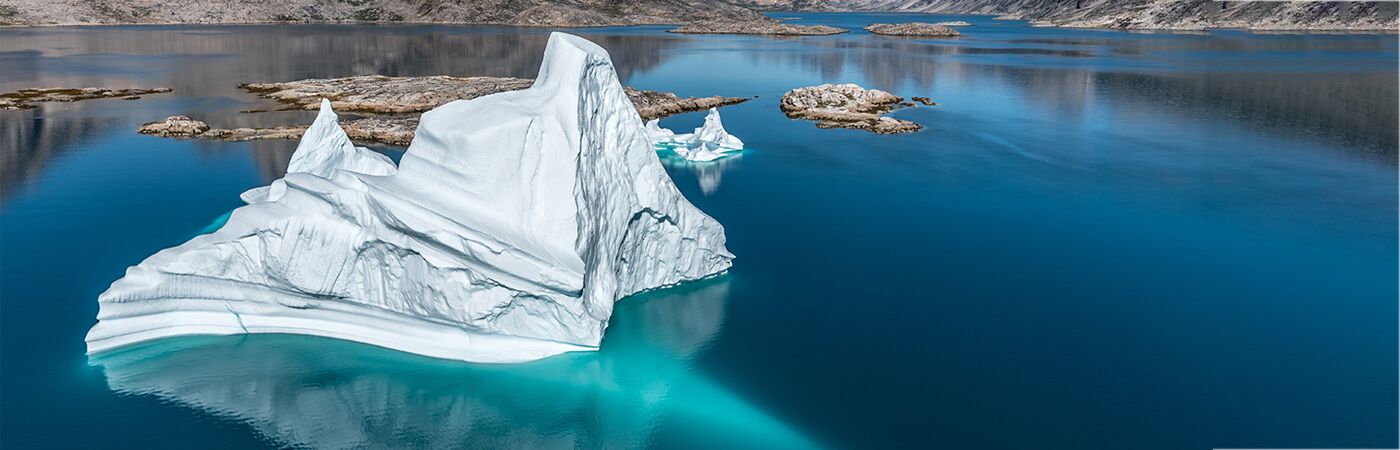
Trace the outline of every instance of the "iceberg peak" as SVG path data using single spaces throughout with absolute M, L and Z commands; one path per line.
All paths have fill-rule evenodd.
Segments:
M 735 154 L 743 149 L 744 145 L 742 141 L 726 132 L 717 109 L 710 108 L 702 125 L 689 134 L 677 134 L 659 126 L 659 120 L 651 120 L 645 124 L 645 130 L 649 139 L 658 150 L 670 150 L 685 160 L 702 162 L 711 161 Z
M 411 144 L 397 168 L 387 158 L 350 143 L 327 102 L 297 148 L 286 177 L 242 195 L 249 204 L 233 211 L 224 227 L 148 257 L 99 296 L 99 321 L 87 336 L 89 354 L 165 336 L 200 334 L 294 333 L 352 340 L 434 357 L 481 362 L 522 362 L 568 351 L 597 349 L 616 301 L 631 294 L 713 276 L 728 269 L 734 256 L 726 250 L 723 226 L 687 202 L 663 169 L 642 121 L 619 82 L 607 51 L 586 40 L 562 33 L 551 34 L 537 82 L 528 89 L 451 102 L 424 114 Z
M 369 175 L 385 176 L 394 174 L 397 170 L 393 162 L 386 156 L 372 151 L 366 148 L 354 146 L 346 133 L 339 125 L 338 117 L 332 110 L 330 100 L 322 99 L 317 117 L 313 123 L 307 130 L 291 158 L 287 173 L 306 173 L 326 178 L 333 178 L 335 170 L 344 170 Z

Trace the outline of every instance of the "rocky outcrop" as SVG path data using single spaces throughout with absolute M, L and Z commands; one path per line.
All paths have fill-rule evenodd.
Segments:
M 679 25 L 701 20 L 760 21 L 765 17 L 752 10 L 723 1 L 707 0 L 689 1 L 613 0 L 606 2 L 578 2 L 570 0 L 485 0 L 465 2 L 456 0 L 266 0 L 236 2 L 209 0 L 185 0 L 174 3 L 158 0 L 56 0 L 36 1 L 22 0 L 18 2 L 0 2 L 0 26 L 146 24 L 283 23 L 329 22 L 495 24 L 548 27 L 580 27 L 654 24 Z
M 527 78 L 495 77 L 452 77 L 448 76 L 394 77 L 370 75 L 329 79 L 307 79 L 276 83 L 251 83 L 238 86 L 264 98 L 273 99 L 288 106 L 283 109 L 298 110 L 317 110 L 322 98 L 330 100 L 334 110 L 345 112 L 387 114 L 398 113 L 422 113 L 455 100 L 466 100 L 497 93 L 524 89 L 530 87 L 534 81 Z
M 267 99 L 274 99 L 285 106 L 282 110 L 317 110 L 322 99 L 330 100 L 333 108 L 341 111 L 384 116 L 374 116 L 339 122 L 349 138 L 357 141 L 406 146 L 411 142 L 418 124 L 418 115 L 456 100 L 466 100 L 497 93 L 526 89 L 533 85 L 534 79 L 499 77 L 473 77 L 465 78 L 442 76 L 412 77 L 391 77 L 374 75 L 331 79 L 310 79 L 281 83 L 263 83 L 245 84 L 240 87 Z M 228 141 L 242 141 L 268 139 L 300 139 L 307 126 L 219 129 L 185 116 L 173 116 L 162 120 L 141 125 L 137 132 L 156 136 L 178 138 L 197 138 Z M 717 96 L 700 98 L 682 98 L 672 93 L 639 90 L 624 86 L 624 91 L 644 121 L 745 102 L 749 98 Z
M 162 120 L 143 124 L 138 129 L 139 133 L 162 137 L 167 137 L 180 139 L 195 138 L 236 142 L 255 140 L 289 140 L 300 139 L 309 127 L 305 126 L 287 126 L 267 128 L 247 128 L 217 129 L 211 128 L 204 122 L 192 119 L 186 116 L 173 116 Z M 366 118 L 341 122 L 340 126 L 352 140 L 400 146 L 410 145 L 419 121 L 418 117 L 403 117 L 401 118 Z
M 961 33 L 946 26 L 936 24 L 917 22 L 899 24 L 879 23 L 870 25 L 863 28 L 865 30 L 874 34 L 900 36 L 943 37 L 949 37 L 960 36 Z
M 33 103 L 46 102 L 71 102 L 83 100 L 105 98 L 120 98 L 128 100 L 139 99 L 141 95 L 172 92 L 171 88 L 137 89 L 112 89 L 92 87 L 80 88 L 64 88 L 39 88 L 23 89 L 13 92 L 0 94 L 0 110 L 30 109 L 37 107 Z
M 887 11 L 956 14 L 994 15 L 1006 19 L 1037 21 L 1042 26 L 1132 29 L 1166 29 L 1189 30 L 1216 29 L 1366 31 L 1397 31 L 1400 27 L 1400 5 L 1392 2 L 1287 1 L 1145 0 L 948 0 L 916 2 L 901 0 L 763 0 L 759 7 L 768 10 L 831 11 Z
M 1078 8 L 1057 8 L 1046 10 L 1030 10 L 1011 13 L 1005 17 L 1033 21 L 1041 26 L 1083 28 L 1158 29 L 1193 30 L 1226 29 L 1279 30 L 1331 30 L 1336 31 L 1397 30 L 1397 7 L 1395 3 L 1337 2 L 1233 2 L 1194 0 L 1139 0 L 1121 1 L 1087 0 Z
M 939 22 L 935 24 L 938 25 L 948 27 L 969 27 L 973 26 L 972 24 L 964 21 L 948 21 L 946 22 Z
M 204 122 L 192 119 L 183 115 L 169 117 L 160 121 L 151 122 L 143 124 L 137 129 L 139 133 L 163 137 L 190 137 L 200 135 L 210 130 L 210 127 Z
M 849 30 L 823 25 L 803 25 L 789 24 L 770 19 L 768 20 L 736 21 L 710 21 L 688 24 L 667 32 L 685 34 L 723 34 L 746 35 L 783 35 L 816 36 L 841 34 L 850 32 Z
M 678 114 L 707 110 L 719 107 L 741 103 L 750 100 L 747 98 L 718 96 L 699 98 L 692 97 L 686 98 L 681 98 L 675 94 L 655 91 L 644 91 L 624 86 L 625 93 L 637 109 L 643 120 L 651 120 L 663 118 Z
M 492 94 L 529 88 L 535 81 L 529 78 L 428 76 L 424 77 L 392 77 L 374 75 L 329 79 L 309 79 L 279 83 L 256 83 L 239 86 L 264 98 L 277 100 L 291 110 L 316 110 L 322 98 L 329 99 L 335 110 L 346 112 L 381 114 L 421 113 L 456 100 L 467 100 Z M 624 87 L 628 97 L 636 106 L 643 119 L 647 120 L 745 102 L 748 98 L 732 97 L 681 98 L 673 94 Z
M 781 109 L 790 118 L 815 121 L 818 128 L 845 128 L 865 130 L 881 134 L 893 134 L 917 131 L 923 128 L 914 122 L 887 117 L 883 115 L 900 107 L 913 106 L 912 102 L 904 105 L 903 98 L 881 90 L 872 89 L 868 90 L 854 84 L 824 85 L 800 88 L 787 92 L 781 100 Z

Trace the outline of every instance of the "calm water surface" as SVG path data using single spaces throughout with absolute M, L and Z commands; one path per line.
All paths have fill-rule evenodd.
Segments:
M 173 87 L 176 92 L 135 101 L 95 100 L 0 113 L 0 331 L 0 446 L 18 448 L 466 447 L 861 448 L 1394 448 L 1397 444 L 1397 40 L 1395 35 L 1270 35 L 1239 32 L 1143 33 L 1032 28 L 987 17 L 920 17 L 976 23 L 953 40 L 886 38 L 859 31 L 866 23 L 917 20 L 910 15 L 802 14 L 803 20 L 856 30 L 834 37 L 680 36 L 656 27 L 577 30 L 609 50 L 625 84 L 687 95 L 759 96 L 722 110 L 726 127 L 750 148 L 740 156 L 704 166 L 665 160 L 686 197 L 725 224 L 737 265 L 725 277 L 622 301 L 600 351 L 505 367 L 448 362 L 328 339 L 275 335 L 179 338 L 89 359 L 82 338 L 95 320 L 97 295 L 143 257 L 186 240 L 240 203 L 238 193 L 281 177 L 296 142 L 231 143 L 162 139 L 134 133 L 139 123 L 184 113 L 219 127 L 307 124 L 314 112 L 242 112 L 276 107 L 235 87 L 241 83 L 369 74 L 535 76 L 548 30 L 436 26 L 172 26 L 0 29 L 0 91 L 46 86 Z M 776 102 L 790 88 L 826 83 L 854 83 L 941 102 L 893 114 L 926 125 L 922 132 L 885 137 L 854 130 L 825 130 L 783 117 Z M 664 119 L 662 125 L 684 130 L 701 124 L 699 113 Z

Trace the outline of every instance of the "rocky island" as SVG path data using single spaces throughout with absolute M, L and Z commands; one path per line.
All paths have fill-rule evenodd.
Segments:
M 800 88 L 787 92 L 782 98 L 780 108 L 790 118 L 815 121 L 818 128 L 846 128 L 864 130 L 882 134 L 894 134 L 918 131 L 923 127 L 910 121 L 891 118 L 882 115 L 902 107 L 914 106 L 914 103 L 905 103 L 903 98 L 878 89 L 866 89 L 854 84 L 824 85 Z
M 373 75 L 328 79 L 309 79 L 277 83 L 254 83 L 239 85 L 244 89 L 285 106 L 280 110 L 317 110 L 323 98 L 338 111 L 375 115 L 339 122 L 346 133 L 352 140 L 402 146 L 410 145 L 422 113 L 457 100 L 468 100 L 492 94 L 527 89 L 535 83 L 534 79 L 502 77 L 452 77 L 448 76 L 394 77 Z M 307 126 L 220 129 L 186 116 L 173 116 L 162 120 L 143 124 L 137 132 L 161 137 L 209 139 L 227 141 L 243 141 L 263 139 L 300 139 Z M 672 93 L 639 90 L 625 85 L 622 89 L 643 120 L 651 120 L 745 102 L 750 98 L 726 97 L 682 98 Z
M 140 99 L 142 95 L 172 92 L 171 88 L 135 89 L 112 89 L 92 87 L 78 88 L 60 88 L 39 88 L 23 89 L 13 92 L 0 94 L 0 110 L 31 109 L 37 107 L 33 103 L 48 102 L 70 102 L 93 99 L 106 98 L 120 98 L 126 100 L 133 100 Z
M 874 34 L 882 35 L 901 36 L 944 37 L 951 37 L 960 36 L 961 33 L 946 26 L 930 23 L 915 22 L 898 24 L 880 23 L 874 24 L 864 27 L 863 29 Z
M 746 35 L 779 35 L 802 36 L 818 36 L 848 33 L 850 30 L 823 25 L 803 25 L 789 24 L 776 20 L 768 19 L 766 20 L 737 21 L 707 21 L 688 24 L 667 32 L 683 34 L 723 34 Z

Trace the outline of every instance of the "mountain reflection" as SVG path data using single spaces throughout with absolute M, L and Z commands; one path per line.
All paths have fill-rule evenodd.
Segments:
M 81 118 L 55 120 L 42 115 L 46 108 L 3 112 L 0 116 L 0 159 L 0 205 L 8 203 L 11 198 L 23 192 L 30 181 L 41 177 L 51 164 L 85 138 L 109 131 L 120 125 L 121 121 L 113 119 Z
M 626 299 L 618 304 L 600 352 L 567 354 L 519 365 L 479 365 L 432 359 L 355 343 L 313 337 L 278 335 L 177 338 L 93 358 L 89 362 L 104 369 L 110 388 L 123 393 L 153 396 L 185 406 L 245 422 L 271 440 L 285 446 L 323 448 L 631 448 L 648 446 L 661 420 L 671 428 L 701 430 L 758 447 L 777 448 L 812 447 L 811 443 L 770 417 L 692 371 L 692 362 L 720 335 L 729 288 L 727 275 L 714 279 Z
M 1115 33 L 1099 38 L 1076 37 L 990 41 L 936 41 L 878 36 L 861 39 L 802 40 L 799 44 L 822 51 L 748 52 L 747 59 L 797 72 L 819 72 L 824 82 L 848 82 L 841 75 L 852 68 L 873 87 L 908 96 L 908 85 L 928 93 L 937 85 L 954 92 L 980 92 L 1006 87 L 1015 91 L 1017 99 L 1049 116 L 1075 118 L 1105 106 L 1118 113 L 1153 114 L 1177 119 L 1196 118 L 1231 124 L 1270 135 L 1317 141 L 1393 166 L 1400 143 L 1400 89 L 1390 68 L 1371 70 L 1324 70 L 1339 67 L 1367 68 L 1370 60 L 1350 59 L 1353 52 L 1394 52 L 1395 43 L 1372 39 L 1341 39 L 1256 36 L 1183 36 L 1177 33 L 1143 39 L 1127 33 Z M 1225 60 L 1230 51 L 1247 57 L 1240 61 Z M 1180 59 L 1187 55 L 1223 55 L 1196 59 Z M 1317 58 L 1300 64 L 1294 58 Z M 1324 49 L 1333 59 L 1319 58 Z

